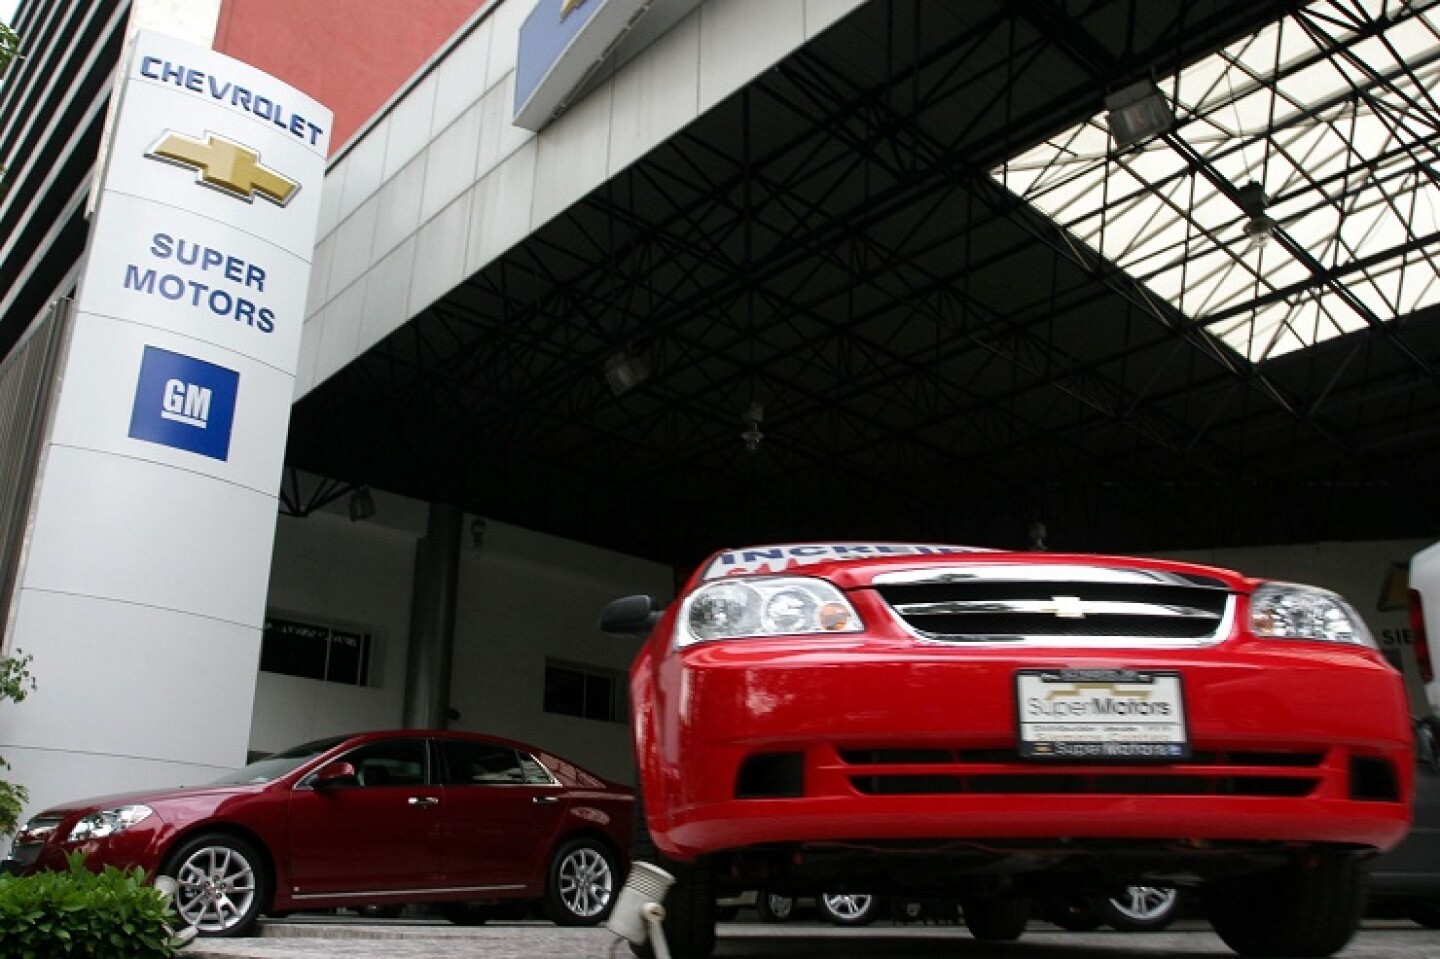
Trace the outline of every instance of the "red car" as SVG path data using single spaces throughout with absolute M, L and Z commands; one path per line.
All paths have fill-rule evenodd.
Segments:
M 1332 592 L 1183 563 L 1112 556 L 1004 552 L 904 543 L 812 543 L 725 550 L 703 563 L 663 614 L 647 596 L 616 600 L 601 618 L 605 632 L 649 636 L 630 673 L 634 732 L 645 824 L 635 850 L 678 877 L 666 900 L 669 945 L 678 957 L 705 956 L 714 948 L 714 896 L 757 886 L 788 894 L 847 892 L 959 899 L 971 934 L 993 941 L 1021 936 L 1032 898 L 1118 894 L 1127 884 L 1197 887 L 1216 932 L 1239 954 L 1257 956 L 1328 956 L 1348 942 L 1362 914 L 1365 858 L 1399 843 L 1409 825 L 1413 767 L 1405 691 L 1352 607 Z
M 435 902 L 455 922 L 478 923 L 501 901 L 542 900 L 548 917 L 560 924 L 595 924 L 607 917 L 628 859 L 633 818 L 633 793 L 569 762 L 528 745 L 488 736 L 435 730 L 396 730 L 332 738 L 305 744 L 259 760 L 209 785 L 89 799 L 46 810 L 30 820 L 17 835 L 8 866 L 18 872 L 66 868 L 66 855 L 83 851 L 90 868 L 137 866 L 178 880 L 177 911 L 204 936 L 232 936 L 247 933 L 261 914 L 312 908 Z

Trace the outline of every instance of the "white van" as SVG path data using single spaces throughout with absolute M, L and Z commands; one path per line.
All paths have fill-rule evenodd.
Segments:
M 1440 658 L 1436 647 L 1440 642 L 1440 542 L 1420 551 L 1412 557 L 1409 568 L 1410 608 L 1410 622 L 1413 646 L 1421 679 L 1433 712 L 1440 713 L 1440 682 L 1436 679 L 1433 666 Z
M 1413 555 L 1408 569 L 1411 642 L 1400 647 L 1399 665 L 1404 673 L 1415 723 L 1416 764 L 1413 822 L 1409 835 L 1397 848 L 1374 859 L 1370 879 L 1371 915 L 1406 917 L 1431 929 L 1440 928 L 1440 708 L 1440 682 L 1435 678 L 1433 666 L 1440 658 L 1440 546 L 1439 542 Z

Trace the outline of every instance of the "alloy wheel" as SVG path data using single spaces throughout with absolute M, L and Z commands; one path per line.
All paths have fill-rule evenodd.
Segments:
M 175 909 L 185 922 L 206 934 L 221 934 L 247 921 L 255 912 L 258 883 L 254 866 L 242 852 L 224 843 L 199 847 L 181 862 L 174 876 L 179 886 L 175 896 Z
M 559 868 L 558 893 L 566 908 L 578 919 L 592 919 L 601 916 L 610 905 L 614 891 L 614 872 L 609 861 L 598 849 L 588 845 L 575 848 L 564 857 Z

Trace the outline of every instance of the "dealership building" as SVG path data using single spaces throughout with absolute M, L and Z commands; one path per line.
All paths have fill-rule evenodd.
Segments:
M 37 691 L 0 709 L 0 752 L 37 807 L 79 795 L 208 780 L 254 755 L 340 732 L 403 726 L 481 730 L 541 744 L 623 782 L 632 776 L 624 675 L 637 646 L 597 630 L 604 603 L 635 592 L 666 599 L 711 549 L 750 543 L 899 540 L 1183 557 L 1341 590 L 1397 656 L 1408 641 L 1404 563 L 1440 535 L 1440 104 L 1440 15 L 1430 3 L 1252 0 L 941 3 L 906 0 L 21 0 L 15 24 L 25 46 L 0 88 L 0 652 L 28 657 Z

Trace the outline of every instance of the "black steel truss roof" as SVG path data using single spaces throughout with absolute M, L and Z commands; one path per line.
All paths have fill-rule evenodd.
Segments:
M 1252 297 L 1220 318 L 1191 316 L 1008 189 L 993 174 L 1010 159 L 1102 113 L 1106 94 L 1142 78 L 1163 79 L 1286 16 L 1350 24 L 1315 55 L 1355 67 L 1362 40 L 1396 17 L 1431 17 L 1427 3 L 1101 0 L 874 0 L 445 296 L 296 405 L 287 460 L 293 469 L 441 501 L 509 522 L 681 565 L 720 545 L 810 537 L 899 537 L 1025 547 L 1043 522 L 1052 549 L 1135 551 L 1436 535 L 1440 497 L 1440 326 L 1434 307 L 1373 319 L 1361 330 L 1257 363 L 1220 342 L 1213 325 L 1280 297 L 1355 292 L 1368 264 L 1335 267 L 1316 257 L 1285 290 L 1257 283 Z M 1403 128 L 1403 155 L 1386 157 L 1390 184 L 1431 177 L 1440 111 L 1426 93 L 1378 116 Z M 1190 141 L 1184 118 L 1158 145 L 1180 156 L 1187 176 L 1233 190 L 1211 148 Z M 649 378 L 618 396 L 603 377 L 607 361 L 621 353 L 641 360 Z M 1386 251 L 1428 266 L 1437 251 L 1430 235 L 1403 238 Z M 1421 64 L 1402 61 L 1386 89 L 1419 90 Z M 743 440 L 753 403 L 764 411 L 754 451 Z M 1278 77 L 1245 75 L 1238 83 L 1278 89 Z M 1282 131 L 1265 129 L 1251 141 L 1277 144 Z M 1121 150 L 1100 161 L 1136 164 Z

